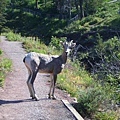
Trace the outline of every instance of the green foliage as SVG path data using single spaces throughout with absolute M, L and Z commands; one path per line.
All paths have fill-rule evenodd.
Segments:
M 6 34 L 7 33 L 3 34 L 6 35 L 7 39 L 10 41 L 22 41 L 22 38 L 20 34 L 16 34 L 11 31 L 9 32 Z
M 47 47 L 47 46 L 39 41 L 32 40 L 26 39 L 24 37 L 23 46 L 26 50 L 28 52 L 36 52 L 41 53 L 48 54 Z
M 66 39 L 66 37 L 64 37 L 60 39 L 56 37 L 52 36 L 51 41 L 49 44 L 50 48 L 52 47 L 53 49 L 51 50 L 56 50 L 61 51 L 62 49 L 60 42 L 61 41 L 65 41 Z M 51 51 L 51 55 L 52 53 L 54 51 Z
M 98 41 L 96 45 L 88 51 L 82 54 L 80 54 L 81 59 L 85 58 L 90 61 L 89 62 L 88 64 L 91 66 L 91 72 L 96 80 L 95 81 L 96 84 L 100 84 L 103 85 L 99 87 L 93 86 L 82 91 L 80 93 L 79 101 L 78 110 L 83 116 L 87 115 L 91 117 L 98 114 L 94 113 L 100 109 L 104 111 L 105 110 L 107 109 L 110 110 L 113 103 L 115 107 L 115 104 L 120 102 L 120 96 L 118 91 L 119 91 L 120 72 L 120 66 L 119 62 L 120 58 L 119 56 L 120 50 L 120 41 L 118 37 L 116 37 L 116 36 L 106 41 L 103 41 L 101 37 L 98 34 Z M 109 118 L 112 120 L 114 116 L 114 114 L 108 117 L 106 112 L 103 113 L 103 118 L 101 111 L 99 114 L 96 118 L 96 119 L 100 118 L 98 116 L 101 115 L 100 117 L 101 119 L 105 120 L 105 119 Z M 112 110 L 116 113 L 113 109 Z M 115 120 L 117 117 L 116 115 L 116 117 Z
M 54 17 L 55 18 L 49 17 L 49 13 L 45 11 L 45 8 L 44 11 L 41 11 L 41 9 L 38 10 L 34 9 L 30 9 L 31 11 L 40 12 L 38 13 L 42 15 L 41 16 L 35 15 L 34 16 L 34 12 L 27 12 L 16 7 L 17 8 L 13 9 L 9 8 L 7 11 L 7 19 L 11 19 L 7 22 L 7 26 L 14 31 L 16 31 L 13 33 L 21 33 L 22 36 L 36 36 L 40 38 L 44 38 L 45 40 L 44 41 L 47 45 L 50 41 L 51 40 L 46 40 L 46 39 L 50 39 L 52 35 L 56 34 L 56 32 L 59 28 L 63 28 L 66 24 L 66 21 L 64 20 L 59 20 L 58 18 Z M 30 10 L 27 7 L 28 11 Z
M 113 30 L 114 28 L 119 30 L 120 26 L 119 28 L 120 19 L 120 15 L 117 16 L 117 17 L 113 19 L 108 23 Z
M 110 112 L 99 112 L 95 115 L 93 120 L 118 120 L 119 119 L 117 114 L 113 111 L 108 111 Z
M 93 83 L 92 87 L 88 87 L 88 88 L 84 90 L 80 90 L 79 95 L 78 103 L 76 107 L 76 108 L 81 115 L 85 117 L 94 118 L 96 119 L 94 120 L 107 120 L 111 119 L 112 120 L 115 115 L 117 116 L 114 118 L 118 118 L 118 112 L 117 114 L 114 110 L 116 103 L 115 99 L 114 101 L 115 95 L 114 97 L 115 92 L 114 89 L 107 84 L 104 84 L 104 86 L 102 86 L 99 84 L 95 82 L 96 83 Z M 110 113 L 107 111 L 113 111 L 114 114 L 108 115 L 106 114 Z M 107 119 L 108 118 L 110 119 Z
M 6 8 L 7 2 L 7 0 L 0 0 L 0 35 L 2 32 L 3 27 L 6 22 L 5 16 L 5 12 L 4 14 Z
M 118 82 L 120 79 L 119 80 L 120 75 L 119 77 L 120 72 L 119 65 L 120 67 L 119 63 L 120 57 L 120 42 L 119 38 L 116 37 L 116 36 L 106 41 L 103 41 L 101 37 L 98 34 L 98 41 L 96 45 L 88 51 L 87 51 L 84 53 L 80 53 L 78 58 L 80 59 L 78 60 L 83 60 L 88 59 L 89 61 L 89 63 L 86 63 L 92 67 L 91 70 L 96 74 L 97 74 L 99 80 L 106 82 L 110 82 L 113 85 L 118 85 Z
M 77 62 L 75 63 L 76 62 L 73 63 L 68 61 L 68 64 L 67 64 L 65 69 L 63 70 L 61 74 L 59 74 L 57 84 L 58 82 L 57 86 L 61 89 L 64 89 L 65 90 L 73 96 L 78 98 L 79 90 L 82 89 L 83 89 L 89 86 L 93 81 L 92 77 L 90 76 L 88 72 L 86 72 L 83 68 L 79 67 L 78 68 L 79 64 Z
M 84 3 L 84 9 L 85 13 L 87 16 L 90 15 L 94 14 L 98 9 L 99 8 L 100 8 L 102 4 L 104 1 L 105 0 L 85 0 Z
M 11 60 L 4 58 L 2 58 L 2 50 L 0 50 L 0 87 L 2 87 L 3 86 L 5 77 L 7 72 L 10 71 L 12 63 Z
M 76 33 L 78 32 L 83 34 L 83 35 L 88 32 L 96 31 L 96 32 L 100 31 L 103 31 L 103 33 L 101 32 L 101 36 L 103 35 L 104 37 L 104 39 L 106 39 L 111 36 L 113 37 L 116 34 L 111 34 L 109 35 L 107 31 L 106 29 L 108 29 L 109 31 L 110 28 L 114 30 L 118 30 L 119 32 L 119 23 L 120 19 L 119 19 L 120 17 L 118 13 L 118 9 L 119 7 L 117 2 L 115 3 L 110 4 L 103 1 L 105 3 L 100 2 L 100 7 L 99 7 L 95 4 L 96 7 L 98 7 L 96 12 L 92 15 L 93 14 L 90 14 L 86 17 L 82 18 L 82 20 L 80 20 L 73 22 L 64 28 L 65 29 L 60 30 L 62 29 L 57 30 L 60 31 L 61 34 L 65 34 L 64 33 L 68 34 L 76 32 Z M 77 38 L 80 43 L 85 41 L 84 40 L 85 38 Z M 90 4 L 87 6 L 90 7 L 91 7 Z M 89 38 L 86 38 L 87 39 L 89 40 Z M 91 3 L 92 1 L 90 0 L 90 1 Z M 93 34 L 93 35 L 97 36 L 94 34 Z M 104 31 L 105 29 L 106 31 Z M 96 3 L 96 0 L 95 1 Z M 89 3 L 89 0 L 88 2 Z M 104 33 L 104 36 L 103 34 Z
M 96 54 L 92 54 L 95 56 L 91 56 L 94 58 L 97 57 L 99 58 L 101 62 L 99 62 L 99 65 L 97 71 L 98 71 L 97 74 L 99 79 L 103 79 L 101 80 L 105 82 L 109 82 L 113 85 L 118 85 L 118 82 L 120 79 L 119 80 L 120 75 L 119 77 L 120 72 L 119 65 L 120 55 L 119 57 L 120 49 L 120 41 L 117 37 L 113 37 L 115 38 L 112 38 L 105 42 L 103 42 L 100 40 L 96 46 L 94 50 L 96 51 L 92 52 Z
M 31 1 L 32 0 L 11 0 L 12 4 L 14 4 L 14 6 L 20 7 L 28 5 L 26 6 L 30 6 L 34 3 L 36 3 Z
M 97 23 L 98 22 L 97 19 L 92 20 L 89 24 L 89 25 L 93 25 Z
M 79 101 L 78 108 L 79 106 L 79 111 L 83 116 L 88 115 L 88 117 L 91 117 L 93 113 L 95 113 L 96 112 L 103 101 L 104 100 L 104 96 L 102 90 L 97 88 L 89 88 L 85 90 L 81 90 L 79 94 L 81 94 L 79 96 L 78 103 Z

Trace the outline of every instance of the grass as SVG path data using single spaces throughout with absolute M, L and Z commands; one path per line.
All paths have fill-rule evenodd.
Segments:
M 0 86 L 1 88 L 4 84 L 4 82 L 7 72 L 10 71 L 12 65 L 12 61 L 10 59 L 4 58 L 3 57 L 2 50 L 0 50 Z
M 21 34 L 15 34 L 11 31 L 7 33 L 3 33 L 3 35 L 5 35 L 9 41 L 22 41 L 22 39 Z
M 67 65 L 65 69 L 63 69 L 62 74 L 61 72 L 58 76 L 58 86 L 60 89 L 64 89 L 65 90 L 69 93 L 72 94 L 70 95 L 77 98 L 79 97 L 79 93 L 80 89 L 84 89 L 89 86 L 90 86 L 93 80 L 92 77 L 82 68 L 77 66 L 80 64 L 76 63 L 73 63 L 68 60 L 68 61 Z
M 41 41 L 37 41 L 31 40 L 30 41 L 26 39 L 24 39 L 23 44 L 24 49 L 25 48 L 27 52 L 33 52 L 34 51 L 35 52 L 47 54 L 47 50 L 46 52 L 47 46 L 45 44 L 41 43 L 39 42 Z

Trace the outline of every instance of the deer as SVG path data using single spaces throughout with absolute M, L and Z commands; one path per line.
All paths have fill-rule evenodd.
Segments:
M 69 41 L 70 42 L 64 41 L 65 42 L 60 41 L 60 42 L 63 47 L 63 51 L 61 55 L 54 55 L 44 54 L 33 52 L 31 52 L 27 53 L 23 59 L 23 61 L 25 65 L 28 70 L 28 75 L 29 73 L 27 81 L 28 90 L 29 88 L 30 97 L 35 100 L 38 101 L 39 99 L 36 93 L 35 94 L 34 83 L 35 79 L 38 72 L 41 73 L 46 73 L 50 75 L 50 89 L 48 94 L 48 98 L 51 99 L 56 99 L 55 95 L 54 94 L 55 88 L 57 77 L 58 74 L 61 73 L 61 72 L 65 65 L 67 61 L 68 56 L 73 48 L 75 47 L 76 43 L 73 43 L 73 40 Z

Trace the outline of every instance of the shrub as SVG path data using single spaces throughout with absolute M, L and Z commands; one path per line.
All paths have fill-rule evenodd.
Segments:
M 118 115 L 113 111 L 109 111 L 107 112 L 99 112 L 95 115 L 93 120 L 118 120 Z
M 53 36 L 52 35 L 51 42 L 49 44 L 48 48 L 48 52 L 51 54 L 60 54 L 62 52 L 63 48 L 63 47 L 60 43 L 60 41 L 65 41 L 66 39 L 66 37 L 58 38 L 57 38 Z
M 116 114 L 117 115 L 117 112 L 115 110 L 119 109 L 116 106 L 116 101 L 117 103 L 116 98 L 117 98 L 115 92 L 115 88 L 114 88 L 108 84 L 104 84 L 102 85 L 95 81 L 95 83 L 94 81 L 92 85 L 91 83 L 91 86 L 84 90 L 85 89 L 81 90 L 80 90 L 79 94 L 78 103 L 75 107 L 80 114 L 84 117 L 94 118 L 95 115 L 96 117 L 96 118 L 100 115 L 102 115 L 102 111 L 104 115 L 105 113 L 105 117 L 107 117 L 109 116 L 106 116 L 106 112 L 109 111 L 113 111 L 113 113 L 116 113 L 112 116 L 112 114 L 110 118 L 113 118 L 114 115 Z M 97 120 L 103 120 L 101 119 L 94 119 Z M 110 120 L 108 119 L 102 119 L 105 120 Z
M 101 104 L 104 99 L 104 95 L 102 90 L 96 87 L 97 88 L 88 88 L 85 90 L 81 90 L 79 94 L 79 99 L 78 100 L 79 104 L 78 105 L 78 109 L 77 107 L 78 111 L 82 114 L 81 115 L 85 116 L 90 117 L 97 111 Z
M 98 22 L 97 19 L 95 19 L 91 21 L 90 20 L 89 25 L 93 25 L 97 23 Z
M 51 42 L 50 41 L 49 46 L 54 47 L 54 49 L 59 50 L 61 50 L 62 47 L 61 46 L 60 41 L 65 41 L 66 39 L 66 37 L 64 37 L 60 39 L 53 36 L 52 35 Z
M 120 75 L 120 66 L 119 62 L 120 56 L 119 58 L 120 48 L 120 42 L 118 38 L 117 37 L 113 37 L 115 38 L 112 38 L 105 42 L 99 41 L 98 45 L 96 46 L 94 50 L 96 50 L 92 53 L 95 53 L 93 57 L 95 60 L 96 58 L 94 57 L 98 57 L 99 58 L 99 62 L 94 62 L 94 70 L 95 74 L 97 74 L 99 80 L 101 80 L 103 82 L 107 82 L 112 85 L 117 87 L 119 85 Z

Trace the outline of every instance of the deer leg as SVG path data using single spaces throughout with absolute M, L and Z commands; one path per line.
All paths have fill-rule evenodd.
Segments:
M 57 78 L 57 77 L 56 73 L 54 76 L 53 74 L 53 87 L 52 96 L 51 94 L 52 99 L 56 99 L 55 95 L 54 97 L 55 86 Z
M 51 80 L 50 89 L 48 94 L 48 98 L 51 99 L 51 92 L 53 85 L 53 75 L 50 75 Z
M 33 75 L 32 73 L 29 77 L 29 78 L 27 82 L 28 87 L 30 94 L 30 98 L 31 96 L 33 100 L 34 98 L 34 90 L 32 86 L 31 81 Z
M 28 75 L 27 85 L 29 90 L 30 96 L 31 97 L 33 98 L 33 95 L 30 83 L 32 76 L 32 72 L 30 68 L 26 66 L 27 67 L 29 76 Z
M 30 75 L 32 74 L 29 74 L 27 82 L 28 90 L 29 88 L 30 97 L 33 97 L 32 92 L 29 85 L 29 82 L 32 76 Z
M 30 70 L 31 74 L 32 72 L 31 77 L 28 82 L 30 91 L 32 93 L 31 97 L 33 98 L 31 99 L 35 99 L 37 102 L 38 98 L 36 94 L 35 95 L 34 82 L 39 69 L 38 68 L 38 67 L 35 61 L 31 61 L 31 63 L 30 67 L 31 65 Z
M 33 72 L 32 76 L 29 82 L 29 86 L 32 92 L 32 99 L 35 99 L 36 101 L 39 100 L 39 99 L 35 93 L 34 84 L 35 79 L 37 74 L 37 72 Z
M 37 102 L 38 98 L 36 94 L 35 95 L 34 83 L 37 73 L 38 72 L 34 72 L 30 74 L 27 82 L 28 88 L 30 92 L 30 96 L 31 96 L 33 100 L 34 98 Z

